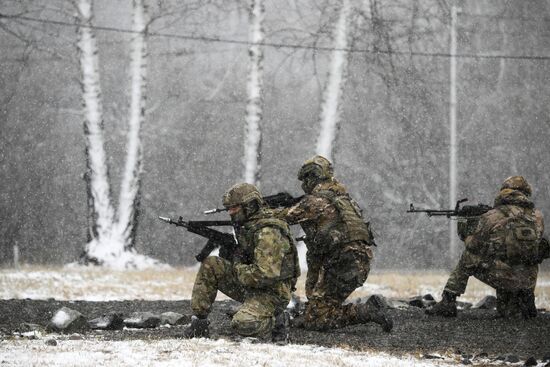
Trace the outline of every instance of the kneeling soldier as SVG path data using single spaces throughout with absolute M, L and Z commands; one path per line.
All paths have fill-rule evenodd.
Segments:
M 288 320 L 285 316 L 284 311 L 290 300 L 292 291 L 300 272 L 296 248 L 287 223 L 274 218 L 265 204 L 260 193 L 254 185 L 243 183 L 232 186 L 223 196 L 223 205 L 227 208 L 234 226 L 239 250 L 232 262 L 220 257 L 210 256 L 203 261 L 195 280 L 191 304 L 194 315 L 190 326 L 185 332 L 185 337 L 208 337 L 209 333 L 207 316 L 210 312 L 218 290 L 243 304 L 232 318 L 231 326 L 240 336 L 255 337 L 265 340 L 284 341 L 288 334 Z
M 306 329 L 323 330 L 338 328 L 353 324 L 372 322 L 379 324 L 387 332 L 391 331 L 394 323 L 375 301 L 362 304 L 342 304 L 353 291 L 364 284 L 370 271 L 370 264 L 373 254 L 371 247 L 374 243 L 370 229 L 363 219 L 361 210 L 342 184 L 334 178 L 332 163 L 322 156 L 314 156 L 303 164 L 298 174 L 298 178 L 306 195 L 298 203 L 291 207 L 274 211 L 275 215 L 291 224 L 300 224 L 306 235 L 307 259 L 308 269 L 305 289 L 308 300 L 303 324 Z
M 497 312 L 505 318 L 521 312 L 524 318 L 536 317 L 536 312 L 534 290 L 536 283 L 539 263 L 548 256 L 548 242 L 542 238 L 544 227 L 542 213 L 535 209 L 531 198 L 531 187 L 522 176 L 512 176 L 505 180 L 494 202 L 494 208 L 481 216 L 478 224 L 472 234 L 461 234 L 465 239 L 465 249 L 457 266 L 451 274 L 443 291 L 442 300 L 426 312 L 431 315 L 453 317 L 457 315 L 456 298 L 465 292 L 469 277 L 473 276 L 497 290 Z

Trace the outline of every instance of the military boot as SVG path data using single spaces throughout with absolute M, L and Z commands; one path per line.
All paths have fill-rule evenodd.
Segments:
M 442 295 L 442 300 L 430 308 L 425 311 L 427 315 L 432 315 L 448 317 L 457 317 L 457 306 L 456 301 L 457 295 L 445 290 Z
M 390 332 L 393 327 L 393 321 L 389 317 L 375 297 L 370 297 L 366 303 L 357 305 L 357 315 L 360 322 L 364 323 L 369 322 L 373 322 L 379 324 L 385 332 Z
M 275 322 L 274 327 L 272 333 L 272 341 L 277 344 L 286 344 L 289 342 L 290 322 L 290 314 L 286 310 L 282 310 L 284 311 L 278 312 L 275 316 Z
M 535 296 L 533 290 L 529 289 L 523 289 L 518 292 L 519 304 L 522 315 L 525 319 L 533 318 L 537 316 L 537 311 L 535 303 Z
M 200 318 L 196 316 L 192 316 L 190 326 L 185 329 L 183 333 L 182 337 L 187 339 L 194 338 L 199 338 L 203 337 L 208 338 L 209 336 L 209 321 L 205 318 Z

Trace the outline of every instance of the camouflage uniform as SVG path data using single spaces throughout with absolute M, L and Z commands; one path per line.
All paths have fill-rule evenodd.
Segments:
M 497 310 L 503 316 L 511 316 L 520 311 L 518 296 L 521 292 L 533 294 L 536 283 L 538 271 L 538 262 L 537 257 L 521 259 L 522 253 L 525 253 L 526 244 L 532 244 L 536 246 L 541 240 L 544 229 L 543 217 L 540 211 L 534 209 L 534 204 L 529 198 L 531 189 L 521 176 L 513 176 L 506 181 L 494 202 L 494 208 L 481 216 L 475 231 L 465 239 L 465 249 L 456 267 L 451 274 L 444 289 L 444 295 L 450 295 L 454 298 L 464 293 L 470 276 L 473 276 L 497 290 Z M 514 221 L 522 221 L 527 224 L 526 230 L 528 237 L 523 243 L 513 236 L 510 223 Z M 507 184 L 509 181 L 518 185 Z M 532 301 L 534 307 L 534 297 Z
M 291 224 L 300 224 L 306 235 L 307 259 L 308 269 L 305 288 L 308 301 L 305 312 L 304 327 L 309 329 L 324 330 L 369 321 L 369 317 L 361 314 L 356 304 L 342 305 L 343 301 L 357 288 L 363 285 L 370 271 L 370 262 L 374 255 L 371 249 L 372 239 L 368 226 L 363 221 L 359 207 L 347 193 L 345 187 L 331 177 L 316 184 L 299 203 L 291 207 L 277 210 L 275 215 Z
M 239 253 L 234 263 L 219 257 L 211 256 L 204 260 L 195 279 L 191 303 L 194 314 L 203 320 L 210 312 L 218 290 L 230 297 L 242 303 L 242 305 L 232 319 L 231 326 L 240 335 L 270 339 L 276 313 L 283 311 L 289 302 L 292 290 L 299 275 L 299 267 L 296 249 L 287 222 L 273 218 L 269 210 L 261 208 L 236 229 L 236 234 L 239 244 Z

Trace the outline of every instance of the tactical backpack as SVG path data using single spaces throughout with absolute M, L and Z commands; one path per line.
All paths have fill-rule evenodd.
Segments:
M 505 262 L 511 265 L 517 265 L 521 264 L 528 265 L 534 265 L 540 263 L 539 258 L 539 248 L 540 238 L 537 232 L 536 222 L 534 216 L 521 213 L 519 214 L 506 210 L 502 212 L 507 216 L 504 220 L 504 238 Z
M 364 222 L 362 215 L 362 211 L 358 204 L 347 194 L 339 195 L 329 190 L 323 190 L 315 193 L 315 195 L 323 197 L 329 200 L 337 210 L 339 214 L 339 222 L 337 225 L 341 226 L 343 236 L 338 243 L 344 243 L 356 241 L 362 241 L 371 246 L 376 246 L 373 233 L 371 227 L 370 222 Z

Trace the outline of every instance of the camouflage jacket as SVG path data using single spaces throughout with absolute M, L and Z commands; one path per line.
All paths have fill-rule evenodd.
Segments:
M 505 243 L 507 234 L 509 230 L 506 225 L 509 218 L 516 217 L 520 217 L 525 219 L 534 223 L 537 241 L 541 240 L 544 229 L 544 224 L 542 214 L 539 210 L 534 209 L 534 204 L 527 196 L 518 190 L 508 189 L 502 189 L 495 199 L 494 208 L 481 216 L 477 227 L 473 234 L 465 239 L 465 245 L 467 250 L 472 253 L 478 255 L 486 261 L 497 260 L 510 261 Z
M 361 211 L 355 202 L 348 194 L 344 186 L 334 179 L 316 185 L 311 194 L 305 195 L 300 202 L 289 208 L 278 209 L 274 211 L 275 216 L 286 221 L 290 224 L 300 224 L 306 235 L 305 241 L 308 251 L 308 255 L 322 256 L 329 255 L 343 251 L 354 251 L 365 252 L 372 259 L 372 251 L 368 245 L 370 245 L 367 233 L 368 229 L 363 221 Z
M 269 210 L 260 210 L 241 227 L 237 230 L 236 235 L 240 246 L 245 254 L 244 259 L 249 259 L 234 265 L 236 275 L 239 282 L 248 287 L 257 288 L 263 288 L 272 286 L 281 281 L 289 280 L 295 283 L 295 279 L 299 277 L 300 273 L 297 251 L 287 223 L 273 217 Z

